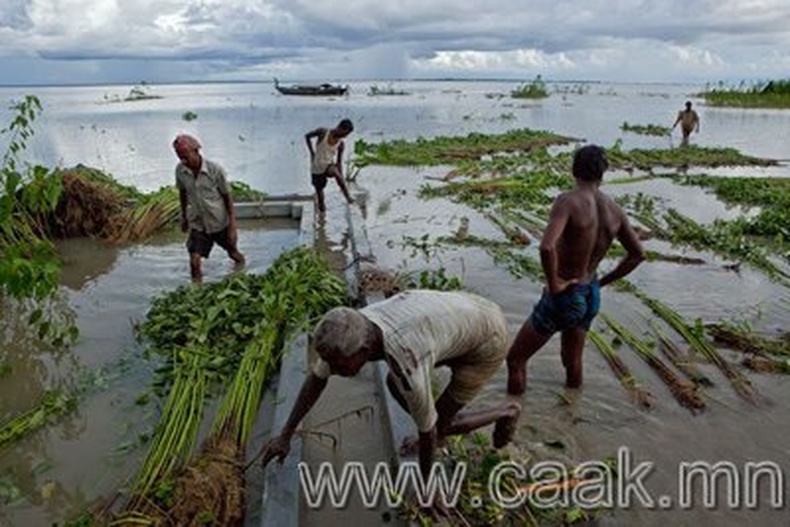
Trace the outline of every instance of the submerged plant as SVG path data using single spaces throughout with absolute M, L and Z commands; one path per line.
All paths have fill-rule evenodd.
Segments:
M 27 435 L 72 411 L 76 408 L 76 398 L 66 393 L 57 391 L 50 391 L 45 393 L 40 403 L 31 409 L 0 424 L 0 450 L 12 442 Z
M 658 136 L 669 136 L 671 132 L 671 128 L 664 126 L 652 124 L 642 125 L 630 124 L 626 121 L 621 125 L 620 129 L 625 132 L 629 132 L 641 135 Z

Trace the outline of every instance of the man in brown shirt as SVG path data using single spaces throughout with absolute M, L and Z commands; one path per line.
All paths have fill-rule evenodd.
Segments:
M 245 264 L 245 256 L 237 250 L 237 233 L 235 213 L 228 183 L 224 170 L 220 165 L 204 158 L 200 153 L 201 144 L 193 137 L 183 134 L 176 137 L 173 143 L 173 148 L 180 161 L 175 170 L 176 185 L 179 191 L 181 214 L 181 228 L 183 232 L 189 231 L 187 246 L 190 257 L 190 270 L 193 281 L 198 282 L 202 280 L 201 259 L 208 257 L 214 244 L 219 244 L 238 265 Z

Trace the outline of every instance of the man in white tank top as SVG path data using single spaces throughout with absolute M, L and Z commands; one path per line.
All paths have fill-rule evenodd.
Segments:
M 317 205 L 320 212 L 325 212 L 324 189 L 329 178 L 334 178 L 349 204 L 354 202 L 348 191 L 342 172 L 342 160 L 344 149 L 344 139 L 354 130 L 353 123 L 348 119 L 342 119 L 336 127 L 331 129 L 319 128 L 309 132 L 304 136 L 310 153 L 311 167 L 311 176 L 312 184 L 315 189 Z M 313 139 L 316 139 L 314 147 Z

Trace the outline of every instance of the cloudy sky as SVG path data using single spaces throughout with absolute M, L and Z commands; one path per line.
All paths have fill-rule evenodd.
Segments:
M 731 81 L 787 77 L 790 72 L 790 0 L 130 0 L 0 0 L 0 84 L 73 84 L 226 80 L 314 79 L 495 78 L 530 79 L 539 74 L 550 80 L 589 80 L 682 82 Z

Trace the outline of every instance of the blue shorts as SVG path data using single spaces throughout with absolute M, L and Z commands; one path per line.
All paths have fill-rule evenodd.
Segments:
M 579 284 L 571 285 L 560 294 L 551 294 L 545 289 L 530 318 L 531 323 L 537 332 L 545 336 L 550 336 L 555 333 L 578 327 L 588 330 L 593 320 L 600 308 L 600 286 L 597 280 L 589 284 Z

